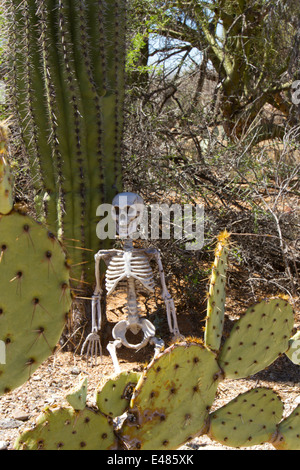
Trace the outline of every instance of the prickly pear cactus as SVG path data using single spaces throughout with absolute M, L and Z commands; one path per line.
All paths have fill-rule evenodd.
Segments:
M 277 449 L 300 450 L 300 412 L 299 407 L 287 418 L 282 421 L 283 405 L 278 395 L 272 390 L 262 387 L 253 389 L 240 395 L 226 405 L 210 413 L 217 391 L 218 385 L 223 378 L 238 378 L 250 376 L 269 366 L 280 354 L 290 351 L 295 342 L 300 340 L 298 334 L 291 338 L 293 326 L 293 314 L 291 306 L 282 298 L 262 302 L 249 308 L 243 316 L 235 323 L 229 336 L 218 353 L 213 351 L 199 340 L 188 337 L 185 342 L 177 342 L 155 357 L 141 375 L 127 372 L 111 377 L 105 384 L 101 383 L 97 390 L 96 401 L 98 408 L 106 417 L 110 426 L 113 418 L 127 413 L 125 421 L 115 429 L 123 448 L 134 450 L 168 450 L 177 448 L 195 435 L 208 434 L 212 439 L 232 447 L 247 447 L 269 442 Z M 82 414 L 75 414 L 73 439 L 69 432 L 67 446 L 63 438 L 67 411 L 54 411 L 56 425 L 49 427 L 47 418 L 43 416 L 35 429 L 20 437 L 17 443 L 17 448 L 37 448 L 38 444 L 44 448 L 78 448 L 77 429 L 75 425 Z M 78 394 L 80 390 L 75 391 L 75 401 L 74 406 L 78 408 Z M 103 429 L 100 425 L 94 432 L 103 435 Z M 95 449 L 104 442 L 98 440 L 93 443 Z M 128 408 L 128 401 L 133 391 L 132 398 Z M 106 444 L 115 445 L 109 439 Z M 80 400 L 79 404 L 82 409 L 84 404 Z M 84 425 L 81 419 L 79 429 Z M 80 413 L 86 413 L 85 407 Z
M 208 295 L 207 308 L 207 314 L 205 332 L 204 338 L 206 346 L 218 352 L 221 342 L 223 329 L 226 293 L 225 289 L 226 287 L 226 276 L 228 264 L 229 233 L 225 231 L 218 236 L 218 240 L 215 252 L 215 259 L 212 268 Z
M 294 320 L 292 307 L 288 302 L 279 298 L 268 301 L 263 301 L 249 308 L 244 316 L 241 317 L 234 325 L 229 337 L 225 342 L 220 353 L 218 360 L 220 365 L 228 378 L 241 378 L 253 375 L 273 363 L 278 356 L 286 352 L 289 347 L 289 340 L 292 334 Z
M 100 383 L 96 391 L 96 402 L 99 410 L 112 418 L 120 416 L 127 410 L 134 390 L 141 376 L 141 373 L 133 372 L 123 372 L 122 373 L 112 377 L 104 383 Z
M 221 376 L 221 372 L 216 360 L 215 354 L 198 343 L 187 343 L 175 344 L 168 348 L 149 365 L 137 385 L 128 413 L 128 417 L 122 429 L 122 438 L 128 447 L 133 450 L 142 450 L 151 449 L 159 450 L 176 449 L 190 437 L 203 431 L 207 425 L 209 410 L 213 402 Z
M 86 407 L 87 391 L 87 379 L 86 377 L 81 379 L 79 384 L 74 387 L 66 397 L 66 399 L 71 406 L 76 410 L 82 410 Z
M 283 404 L 277 394 L 272 390 L 263 387 L 253 389 L 240 395 L 236 398 L 210 415 L 210 428 L 208 434 L 210 438 L 227 446 L 232 447 L 246 447 L 263 444 L 271 440 L 276 433 L 277 429 L 277 425 L 282 418 L 283 410 Z
M 77 411 L 72 408 L 59 408 L 57 409 L 44 411 L 38 419 L 36 427 L 34 429 L 26 431 L 17 439 L 14 446 L 15 450 L 104 450 L 115 449 L 117 445 L 112 424 L 108 421 L 107 417 L 96 411 L 86 408 L 81 411 Z
M 290 415 L 279 424 L 278 430 L 278 434 L 276 438 L 272 443 L 274 447 L 278 450 L 300 450 L 300 404 Z
M 0 395 L 9 391 L 19 386 L 29 379 L 31 375 L 36 369 L 53 351 L 61 335 L 71 303 L 71 298 L 69 288 L 69 269 L 66 263 L 65 254 L 60 244 L 47 229 L 23 213 L 12 210 L 6 215 L 0 215 L 0 342 L 5 345 L 5 361 L 0 366 Z

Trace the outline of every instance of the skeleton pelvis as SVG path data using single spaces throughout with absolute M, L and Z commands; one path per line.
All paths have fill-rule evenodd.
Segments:
M 155 328 L 153 324 L 147 319 L 135 316 L 129 316 L 128 320 L 123 320 L 117 323 L 113 329 L 112 334 L 114 339 L 119 339 L 122 343 L 126 347 L 138 350 L 143 347 L 147 344 L 149 340 L 155 336 Z M 137 344 L 130 344 L 126 338 L 126 334 L 129 329 L 133 334 L 137 335 L 141 329 L 144 335 L 141 342 Z

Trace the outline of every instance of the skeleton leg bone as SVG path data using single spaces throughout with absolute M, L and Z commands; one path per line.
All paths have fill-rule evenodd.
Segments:
M 122 346 L 122 341 L 117 339 L 117 340 L 109 342 L 108 346 L 107 344 L 107 349 L 109 352 L 111 356 L 116 374 L 122 373 L 121 372 L 121 371 L 119 363 L 117 358 L 116 349 Z
M 162 289 L 162 297 L 165 303 L 166 307 L 167 319 L 170 332 L 172 333 L 175 339 L 182 338 L 182 335 L 180 335 L 179 327 L 178 327 L 176 311 L 173 299 L 168 291 L 165 279 L 165 276 L 161 256 L 159 251 L 154 251 L 159 271 Z

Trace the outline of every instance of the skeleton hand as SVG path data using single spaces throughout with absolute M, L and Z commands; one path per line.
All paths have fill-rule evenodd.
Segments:
M 101 316 L 100 303 L 100 293 L 93 295 L 92 300 L 92 331 L 87 337 L 82 347 L 81 352 L 82 356 L 87 345 L 87 350 L 86 354 L 87 362 L 88 362 L 90 356 L 90 358 L 94 357 L 95 365 L 97 364 L 97 360 L 98 352 L 100 352 L 101 359 L 102 361 L 102 349 L 100 339 L 98 332 L 100 329 Z
M 84 353 L 85 348 L 87 345 L 86 357 L 88 362 L 90 356 L 91 360 L 94 356 L 95 366 L 97 363 L 98 352 L 100 352 L 101 359 L 102 361 L 102 348 L 99 335 L 96 331 L 92 331 L 87 337 L 82 347 L 81 351 L 81 355 L 85 354 Z

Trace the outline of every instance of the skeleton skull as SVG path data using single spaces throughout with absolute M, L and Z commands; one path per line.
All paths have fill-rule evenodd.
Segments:
M 133 238 L 134 233 L 136 233 L 138 224 L 140 223 L 143 215 L 144 205 L 143 199 L 137 194 L 129 192 L 123 192 L 115 196 L 112 202 L 112 217 L 116 224 L 116 228 L 117 232 L 122 239 Z

